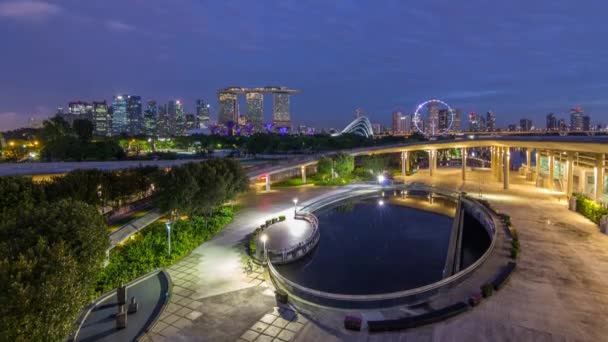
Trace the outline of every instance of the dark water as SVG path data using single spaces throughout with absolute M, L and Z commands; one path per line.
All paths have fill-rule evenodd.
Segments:
M 370 294 L 392 292 L 423 286 L 441 279 L 446 257 L 452 223 L 451 217 L 400 205 L 388 198 L 384 198 L 384 205 L 379 205 L 379 198 L 352 201 L 336 208 L 324 209 L 316 213 L 319 219 L 321 236 L 318 246 L 306 257 L 294 263 L 277 267 L 278 271 L 287 278 L 309 288 L 333 293 L 354 294 Z
M 480 258 L 490 245 L 491 240 L 482 224 L 469 214 L 465 212 L 463 224 L 462 246 L 461 251 L 461 271 L 471 265 Z

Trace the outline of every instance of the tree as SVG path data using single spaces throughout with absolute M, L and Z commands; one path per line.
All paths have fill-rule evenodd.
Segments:
M 30 208 L 44 201 L 45 199 L 45 194 L 43 188 L 34 182 L 29 178 L 14 176 L 9 176 L 5 177 L 0 177 L 0 210 L 4 211 L 18 207 L 25 207 Z
M 389 161 L 385 157 L 376 155 L 367 156 L 363 157 L 362 163 L 362 167 L 364 170 L 372 172 L 373 174 L 377 174 L 385 170 L 385 169 Z
M 3 340 L 28 341 L 55 341 L 64 339 L 69 333 L 73 321 L 83 306 L 88 300 L 109 243 L 104 220 L 92 206 L 74 200 L 62 200 L 54 203 L 44 203 L 30 207 L 17 207 L 9 211 L 4 211 L 0 219 L 0 297 L 0 328 Z
M 334 168 L 340 177 L 347 177 L 353 172 L 354 168 L 354 157 L 344 153 L 340 153 L 334 156 Z
M 91 141 L 93 134 L 94 127 L 92 121 L 85 119 L 77 119 L 73 121 L 72 128 L 78 137 L 81 142 L 87 143 Z
M 330 176 L 333 168 L 333 161 L 331 158 L 323 157 L 317 162 L 317 172 L 321 177 Z

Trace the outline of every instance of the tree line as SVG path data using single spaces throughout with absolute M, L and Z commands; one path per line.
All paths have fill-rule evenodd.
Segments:
M 102 265 L 109 242 L 106 223 L 100 209 L 108 202 L 120 203 L 126 198 L 148 195 L 162 209 L 196 216 L 204 222 L 204 217 L 218 211 L 221 205 L 248 187 L 247 176 L 235 160 L 217 159 L 198 163 L 190 163 L 167 170 L 146 167 L 119 171 L 77 170 L 48 182 L 36 183 L 26 177 L 0 177 L 0 318 L 0 334 L 3 340 L 17 340 L 53 341 L 64 339 L 70 332 L 72 323 L 78 313 L 91 298 L 103 275 Z M 226 220 L 210 218 L 215 224 L 205 223 L 205 227 L 213 227 L 194 235 L 197 240 L 187 240 L 189 246 L 207 238 L 222 227 Z M 175 226 L 189 227 L 193 224 L 181 223 Z M 192 234 L 184 232 L 184 239 Z M 131 269 L 121 274 L 132 274 Z

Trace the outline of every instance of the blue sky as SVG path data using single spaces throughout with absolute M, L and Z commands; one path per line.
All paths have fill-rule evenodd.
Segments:
M 371 1 L 321 0 L 299 1 L 106 0 L 102 1 L 66 0 L 62 1 L 4 0 L 0 2 L 0 130 L 23 125 L 29 116 L 46 116 L 71 100 L 109 99 L 116 93 L 130 93 L 164 102 L 173 98 L 185 100 L 187 111 L 193 111 L 195 98 L 206 98 L 217 108 L 216 89 L 232 85 L 253 86 L 282 85 L 303 91 L 292 98 L 293 122 L 323 127 L 344 127 L 350 120 L 356 107 L 362 107 L 373 121 L 389 123 L 391 110 L 398 108 L 411 113 L 422 100 L 437 97 L 466 112 L 494 110 L 501 126 L 529 117 L 537 124 L 544 124 L 544 117 L 550 110 L 563 117 L 572 106 L 582 106 L 595 122 L 608 123 L 608 26 L 606 22 L 608 3 L 600 0 L 530 0 L 488 1 L 481 0 Z

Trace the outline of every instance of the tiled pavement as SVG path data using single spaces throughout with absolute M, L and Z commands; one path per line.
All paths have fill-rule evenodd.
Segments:
M 283 342 L 292 340 L 296 335 L 306 324 L 309 321 L 301 315 L 298 315 L 293 309 L 284 307 L 274 307 L 274 309 L 263 316 L 248 330 L 238 339 L 238 342 L 266 341 Z

